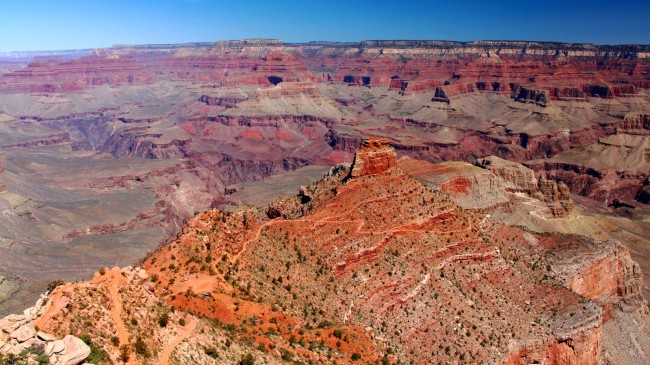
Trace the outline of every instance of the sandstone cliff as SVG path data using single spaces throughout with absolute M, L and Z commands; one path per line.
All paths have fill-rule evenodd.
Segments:
M 356 151 L 351 173 L 351 177 L 358 177 L 383 173 L 397 165 L 397 155 L 394 149 L 390 147 L 387 140 L 377 139 L 368 139 L 363 144 L 360 149 Z
M 574 208 L 568 187 L 564 183 L 540 178 L 538 180 L 532 170 L 520 164 L 504 160 L 494 156 L 490 156 L 477 161 L 477 165 L 489 170 L 506 181 L 510 190 L 523 192 L 530 196 L 545 202 L 550 210 L 553 217 L 564 217 L 571 213 Z

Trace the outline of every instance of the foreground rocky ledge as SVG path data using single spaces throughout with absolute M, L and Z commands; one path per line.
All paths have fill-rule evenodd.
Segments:
M 45 312 L 44 304 L 48 296 L 44 294 L 34 306 L 25 310 L 24 314 L 18 315 L 10 315 L 0 320 L 0 358 L 11 364 L 13 359 L 23 358 L 30 363 L 41 363 L 45 360 L 54 365 L 77 365 L 86 360 L 91 353 L 90 347 L 79 338 L 71 335 L 66 335 L 62 339 L 39 330 L 31 323 Z

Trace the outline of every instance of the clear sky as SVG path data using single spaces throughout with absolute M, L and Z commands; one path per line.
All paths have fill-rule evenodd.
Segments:
M 116 44 L 180 43 L 252 38 L 273 38 L 291 42 L 300 42 L 313 40 L 350 41 L 382 39 L 423 39 L 467 41 L 492 39 L 507 40 L 538 40 L 608 44 L 650 44 L 650 0 L 567 0 L 517 1 L 473 0 L 420 1 L 416 0 L 389 1 L 381 0 L 333 0 L 325 1 L 305 0 L 301 1 L 197 0 L 0 0 L 0 51 L 51 50 L 107 47 Z

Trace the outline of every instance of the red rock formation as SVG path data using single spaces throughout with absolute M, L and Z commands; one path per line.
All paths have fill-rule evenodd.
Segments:
M 560 261 L 556 264 L 562 275 L 566 277 L 568 287 L 587 298 L 595 300 L 604 305 L 610 305 L 626 298 L 636 298 L 640 297 L 642 276 L 639 265 L 631 260 L 628 250 L 619 242 L 602 244 L 597 247 L 573 257 L 563 256 Z
M 93 55 L 70 61 L 34 62 L 28 68 L 7 73 L 0 81 L 0 89 L 49 92 L 76 90 L 89 86 L 106 84 L 145 83 L 159 77 L 235 86 L 245 84 L 268 86 L 286 82 L 341 82 L 349 85 L 386 86 L 407 93 L 430 92 L 444 85 L 448 96 L 480 90 L 503 92 L 515 92 L 518 99 L 525 100 L 533 94 L 525 93 L 519 96 L 521 90 L 536 90 L 535 94 L 558 100 L 573 100 L 591 97 L 609 98 L 639 95 L 637 90 L 649 87 L 643 76 L 650 67 L 641 57 L 647 57 L 648 50 L 640 46 L 638 53 L 622 48 L 617 52 L 599 50 L 593 47 L 532 43 L 503 42 L 498 45 L 478 42 L 464 44 L 414 43 L 395 44 L 366 42 L 342 45 L 324 44 L 297 45 L 278 42 L 261 42 L 254 45 L 235 42 L 222 43 L 157 46 L 134 46 L 97 50 Z M 543 103 L 539 97 L 534 96 L 534 103 Z
M 592 364 L 600 364 L 603 358 L 601 342 L 602 332 L 602 326 L 600 322 L 600 318 L 594 318 L 594 321 L 575 331 L 569 336 L 560 336 L 541 345 L 531 344 L 527 344 L 519 345 L 517 350 L 510 352 L 504 364 L 508 365 L 549 364 L 559 365 Z
M 267 363 L 291 356 L 299 362 L 343 362 L 354 356 L 368 362 L 397 359 L 420 363 L 467 362 L 505 364 L 599 364 L 603 358 L 603 305 L 638 297 L 640 274 L 622 245 L 559 234 L 538 235 L 496 223 L 486 215 L 457 207 L 445 193 L 425 187 L 396 167 L 395 152 L 384 139 L 368 139 L 355 156 L 355 166 L 339 165 L 320 181 L 300 188 L 298 195 L 277 199 L 270 210 L 277 213 L 271 220 L 259 210 L 243 208 L 227 212 L 211 210 L 198 213 L 168 245 L 157 250 L 143 262 L 144 269 L 101 270 L 90 282 L 64 285 L 56 290 L 35 324 L 62 336 L 70 331 L 92 335 L 93 343 L 115 360 L 120 355 L 116 344 L 129 346 L 137 336 L 156 353 L 172 355 L 173 347 L 185 339 L 193 354 L 202 357 L 206 343 L 220 343 L 228 330 L 228 346 L 218 348 L 224 357 L 257 350 Z M 451 185 L 461 194 L 473 183 L 462 176 Z M 465 164 L 449 165 L 448 173 L 479 168 Z M 406 160 L 413 170 L 431 167 Z M 0 351 L 8 340 L 0 332 Z M 524 173 L 509 173 L 531 183 Z M 194 316 L 210 317 L 215 321 L 200 321 Z M 279 351 L 266 351 L 270 343 Z M 95 322 L 77 320 L 94 317 Z M 171 341 L 172 349 L 162 350 Z M 444 174 L 444 166 L 436 166 Z
M 565 183 L 572 193 L 590 197 L 606 204 L 610 204 L 616 199 L 624 201 L 631 201 L 635 200 L 648 177 L 646 173 L 605 170 L 600 171 L 595 168 L 577 165 L 572 163 L 532 161 L 526 165 L 542 176 L 547 176 Z
M 356 152 L 351 172 L 351 177 L 358 177 L 383 173 L 397 165 L 397 155 L 394 149 L 389 146 L 389 141 L 387 140 L 375 138 L 370 138 L 365 141 L 360 149 Z
M 81 59 L 61 62 L 54 61 L 42 62 L 34 62 L 24 69 L 16 70 L 3 75 L 0 81 L 0 90 L 7 92 L 44 92 L 48 93 L 74 91 L 80 90 L 90 86 L 107 85 L 118 85 L 149 82 L 154 75 L 153 70 L 145 70 L 143 65 L 132 59 L 121 58 L 117 59 L 110 59 L 93 56 L 89 56 Z
M 249 283 L 245 290 L 242 284 L 227 290 L 228 283 L 215 279 L 197 264 L 189 264 L 212 290 L 241 298 L 238 293 L 252 293 L 260 298 L 298 303 L 297 310 L 285 309 L 299 316 L 303 307 L 311 308 L 311 298 L 331 297 L 330 289 L 337 292 L 336 301 L 320 301 L 324 315 L 334 322 L 355 323 L 360 320 L 375 333 L 381 331 L 385 343 L 390 344 L 401 358 L 409 358 L 416 362 L 436 362 L 449 360 L 460 355 L 478 362 L 515 364 L 544 363 L 571 364 L 597 364 L 602 358 L 602 311 L 600 306 L 546 280 L 548 276 L 568 277 L 568 270 L 562 270 L 564 257 L 580 257 L 584 265 L 572 272 L 602 281 L 595 286 L 605 285 L 612 277 L 590 275 L 590 265 L 598 265 L 598 258 L 590 253 L 592 243 L 566 236 L 540 237 L 491 222 L 484 216 L 459 209 L 440 195 L 407 178 L 400 169 L 388 168 L 379 174 L 373 166 L 383 169 L 392 158 L 385 141 L 369 140 L 358 153 L 355 162 L 361 173 L 352 179 L 344 179 L 349 170 L 344 167 L 320 182 L 301 188 L 298 195 L 277 200 L 268 211 L 276 219 L 257 221 L 252 212 L 230 215 L 214 211 L 202 213 L 190 222 L 168 251 L 163 249 L 146 263 L 147 269 L 163 276 L 158 290 L 169 288 L 180 297 L 190 283 L 174 281 L 176 274 L 167 270 L 171 256 L 180 262 L 205 262 L 204 256 L 224 257 L 219 265 L 233 283 Z M 628 277 L 623 281 L 614 280 L 612 286 L 624 291 L 634 286 L 634 281 Z M 507 341 L 490 342 L 479 333 L 507 334 Z M 629 269 L 625 251 L 620 251 L 621 273 Z M 226 313 L 207 313 L 217 319 L 228 320 Z M 413 169 L 424 169 L 426 165 L 409 162 Z M 610 258 L 614 250 L 603 255 Z

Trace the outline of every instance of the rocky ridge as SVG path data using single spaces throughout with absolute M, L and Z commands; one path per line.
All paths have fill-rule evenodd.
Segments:
M 79 361 L 91 351 L 100 362 L 156 363 L 236 363 L 249 356 L 271 364 L 289 359 L 319 363 L 367 361 L 398 362 L 466 361 L 512 364 L 542 363 L 569 364 L 599 364 L 612 355 L 601 345 L 608 334 L 602 326 L 629 312 L 647 317 L 647 306 L 640 295 L 641 273 L 623 245 L 574 236 L 551 234 L 541 235 L 498 224 L 485 214 L 458 207 L 447 193 L 429 189 L 405 174 L 386 140 L 369 139 L 356 155 L 354 165 L 334 167 L 322 181 L 301 188 L 297 195 L 276 200 L 266 211 L 244 208 L 231 212 L 213 210 L 200 213 L 186 224 L 177 237 L 145 260 L 142 268 L 102 269 L 88 282 L 61 285 L 22 316 L 9 316 L 0 322 L 11 339 L 1 350 L 26 348 L 46 337 L 44 352 L 52 361 Z M 510 184 L 537 186 L 524 171 L 509 171 Z M 61 340 L 37 332 L 35 328 L 65 338 Z

